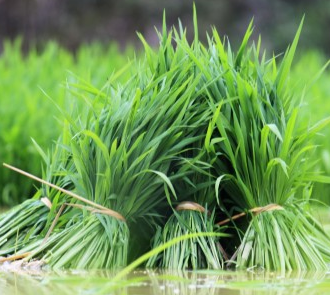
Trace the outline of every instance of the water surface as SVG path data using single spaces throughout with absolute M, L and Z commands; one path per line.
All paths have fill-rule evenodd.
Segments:
M 87 295 L 104 294 L 125 295 L 178 294 L 211 295 L 215 294 L 228 295 L 256 295 L 260 294 L 279 295 L 311 295 L 330 294 L 330 272 L 294 272 L 283 275 L 277 273 L 252 270 L 243 272 L 219 271 L 205 271 L 159 272 L 147 270 L 136 270 L 115 285 L 111 280 L 116 273 L 107 271 L 43 271 L 35 269 L 26 270 L 17 268 L 9 270 L 4 268 L 0 272 L 0 295 L 74 295 Z

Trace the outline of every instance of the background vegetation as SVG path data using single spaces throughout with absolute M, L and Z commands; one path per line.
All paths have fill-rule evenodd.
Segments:
M 128 62 L 128 57 L 134 53 L 129 49 L 124 53 L 120 53 L 116 45 L 105 47 L 98 43 L 88 46 L 83 46 L 78 49 L 75 56 L 62 48 L 57 43 L 51 42 L 40 52 L 33 48 L 24 56 L 21 49 L 21 40 L 17 39 L 14 43 L 4 42 L 4 50 L 0 58 L 0 77 L 1 83 L 0 90 L 1 94 L 0 105 L 0 158 L 1 162 L 11 163 L 39 176 L 41 169 L 41 158 L 33 143 L 33 138 L 44 150 L 48 149 L 61 133 L 62 128 L 61 115 L 56 105 L 70 109 L 77 106 L 76 100 L 70 100 L 70 94 L 66 87 L 66 83 L 73 83 L 77 80 L 73 73 L 79 73 L 79 78 L 97 87 L 101 88 L 114 71 L 119 69 Z M 30 196 L 35 191 L 30 180 L 15 174 L 1 167 L 0 188 L 0 204 L 11 205 Z
M 296 88 L 297 90 L 305 88 L 305 98 L 303 102 L 302 113 L 300 117 L 301 120 L 313 124 L 319 120 L 330 116 L 330 71 L 329 67 L 325 68 L 324 72 L 321 73 L 321 69 L 327 64 L 328 58 L 321 50 L 300 51 L 300 56 L 296 58 L 296 62 L 291 74 L 292 87 Z M 316 152 L 315 159 L 318 163 L 318 169 L 328 175 L 330 175 L 330 126 L 327 126 L 323 131 L 319 133 L 315 140 L 318 147 Z M 330 202 L 330 184 L 314 184 L 313 197 L 329 204 Z

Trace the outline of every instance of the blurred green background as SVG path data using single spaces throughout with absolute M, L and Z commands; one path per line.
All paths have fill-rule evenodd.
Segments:
M 138 43 L 135 32 L 140 31 L 150 43 L 157 44 L 157 38 L 153 26 L 161 27 L 163 9 L 166 9 L 168 24 L 176 24 L 179 17 L 187 27 L 192 27 L 192 0 L 124 0 L 120 1 L 108 0 L 35 0 L 16 1 L 10 0 L 0 0 L 0 40 L 11 38 L 12 39 L 19 35 L 24 36 L 24 48 L 36 43 L 40 44 L 51 39 L 56 41 L 72 50 L 77 49 L 81 43 L 88 43 L 96 40 L 104 42 L 117 41 L 122 46 L 130 42 Z M 210 25 L 215 25 L 221 35 L 229 35 L 232 42 L 239 39 L 252 17 L 257 28 L 256 34 L 262 33 L 264 44 L 276 51 L 282 50 L 290 42 L 299 22 L 304 14 L 306 14 L 306 21 L 301 41 L 301 47 L 317 47 L 330 54 L 330 39 L 327 34 L 330 24 L 330 1 L 318 0 L 294 0 L 290 1 L 278 0 L 269 1 L 265 0 L 194 0 L 198 9 L 199 25 L 201 31 L 209 30 Z
M 55 104 L 66 110 L 76 106 L 67 84 L 78 82 L 77 76 L 97 88 L 103 87 L 111 73 L 123 67 L 142 47 L 136 35 L 137 31 L 142 33 L 149 44 L 157 46 L 158 40 L 155 28 L 161 29 L 163 10 L 166 9 L 167 25 L 177 24 L 179 18 L 188 30 L 188 39 L 192 37 L 192 0 L 124 0 L 120 1 L 92 0 L 28 0 L 22 1 L 0 0 L 0 162 L 6 162 L 40 176 L 42 161 L 31 139 L 33 137 L 43 149 L 48 150 L 61 133 L 62 116 Z M 254 40 L 261 34 L 264 48 L 270 55 L 283 53 L 292 39 L 303 16 L 305 20 L 291 79 L 292 87 L 303 88 L 327 61 L 330 54 L 330 1 L 309 0 L 286 1 L 282 0 L 196 0 L 201 40 L 206 40 L 205 31 L 210 31 L 211 25 L 215 25 L 220 35 L 229 37 L 232 47 L 236 49 L 250 21 L 254 19 Z M 314 122 L 330 115 L 330 73 L 327 69 L 320 79 L 306 92 L 305 105 L 301 114 L 303 120 Z M 2 167 L 0 167 L 0 205 L 12 205 L 32 195 L 35 190 L 31 181 Z M 330 175 L 330 129 L 327 128 L 317 142 L 321 147 L 315 157 L 319 162 L 318 168 Z M 328 185 L 316 186 L 314 196 L 326 202 L 330 201 L 330 189 Z

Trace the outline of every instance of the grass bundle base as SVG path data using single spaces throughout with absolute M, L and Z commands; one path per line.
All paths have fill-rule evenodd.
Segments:
M 237 269 L 243 269 L 257 267 L 270 271 L 271 270 L 296 270 L 300 271 L 305 270 L 327 270 L 328 266 L 326 262 L 330 257 L 329 239 L 319 222 L 305 212 L 297 205 L 291 205 L 282 210 L 270 211 L 266 211 L 254 216 L 245 233 L 241 244 L 235 253 L 235 265 Z
M 213 269 L 222 269 L 224 259 L 221 245 L 218 237 L 199 237 L 188 240 L 184 240 L 166 249 L 161 253 L 148 260 L 147 267 L 152 268 L 158 267 L 172 269 L 200 269 L 204 268 Z M 175 212 L 168 220 L 163 228 L 158 228 L 154 238 L 152 247 L 155 248 L 175 238 L 189 234 L 208 232 L 219 232 L 217 226 L 214 225 L 214 214 L 208 214 L 207 211 L 203 212 L 192 210 L 184 210 Z
M 50 210 L 45 203 L 39 200 L 30 199 L 25 201 L 21 204 L 14 207 L 8 212 L 1 214 L 0 219 L 0 256 L 7 255 L 13 255 L 21 248 L 38 238 L 41 233 L 45 230 L 48 215 Z

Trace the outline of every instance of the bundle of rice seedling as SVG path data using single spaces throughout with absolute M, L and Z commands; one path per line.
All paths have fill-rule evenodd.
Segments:
M 205 268 L 220 269 L 223 267 L 224 255 L 225 255 L 219 242 L 219 237 L 213 236 L 208 237 L 203 236 L 190 239 L 183 240 L 165 249 L 160 253 L 152 257 L 148 260 L 147 267 L 152 268 L 156 267 L 172 269 L 198 269 Z M 189 234 L 205 232 L 215 233 L 219 231 L 219 226 L 215 225 L 215 216 L 214 211 L 210 213 L 205 208 L 194 202 L 182 202 L 177 207 L 166 223 L 163 228 L 159 227 L 153 239 L 153 249 L 178 237 Z
M 145 256 L 149 267 L 192 268 L 222 268 L 227 256 L 221 245 L 232 255 L 230 263 L 235 263 L 237 268 L 261 266 L 267 269 L 283 270 L 318 269 L 325 268 L 330 259 L 330 240 L 308 210 L 312 181 L 328 181 L 328 178 L 313 172 L 313 163 L 309 157 L 314 148 L 312 137 L 330 121 L 326 120 L 312 127 L 297 123 L 299 108 L 299 96 L 286 85 L 301 28 L 279 65 L 276 57 L 266 61 L 265 54 L 260 58 L 261 43 L 247 47 L 252 31 L 251 23 L 236 55 L 232 52 L 228 42 L 226 49 L 214 28 L 212 36 L 208 36 L 208 48 L 204 47 L 198 39 L 196 13 L 195 14 L 195 39 L 192 45 L 187 44 L 185 29 L 167 31 L 165 22 L 158 51 L 152 50 L 140 35 L 145 48 L 146 58 L 141 64 L 136 63 L 132 78 L 125 84 L 117 84 L 114 75 L 101 91 L 85 82 L 81 85 L 75 85 L 74 93 L 85 101 L 85 110 L 67 115 L 63 136 L 57 143 L 52 156 L 41 153 L 46 162 L 43 179 L 34 178 L 45 184 L 37 196 L 47 196 L 52 204 L 43 230 L 26 243 L 14 243 L 15 254 L 44 261 L 54 268 L 114 268 L 124 266 L 129 259 L 145 251 L 145 241 L 150 242 L 153 228 L 158 228 L 153 239 L 155 257 Z M 216 233 L 227 229 L 226 223 L 234 236 L 220 241 Z M 179 239 L 184 235 L 192 239 Z
M 208 151 L 208 162 L 213 168 L 209 170 L 213 177 L 210 182 L 201 182 L 207 185 L 214 184 L 215 193 L 208 192 L 208 199 L 219 200 L 219 207 L 229 218 L 216 223 L 221 226 L 229 223 L 235 230 L 239 240 L 235 247 L 235 239 L 221 241 L 233 255 L 228 265 L 235 263 L 237 268 L 243 268 L 260 266 L 269 270 L 279 270 L 324 269 L 330 260 L 330 240 L 322 228 L 309 212 L 309 199 L 313 182 L 328 182 L 329 178 L 321 175 L 313 169 L 315 164 L 311 155 L 316 147 L 313 141 L 314 135 L 329 123 L 329 118 L 311 127 L 298 121 L 299 103 L 304 93 L 292 92 L 287 81 L 302 25 L 300 27 L 292 45 L 287 51 L 279 65 L 276 56 L 267 61 L 264 53 L 260 58 L 261 42 L 248 48 L 248 42 L 252 32 L 251 22 L 236 55 L 232 52 L 229 43 L 226 49 L 215 30 L 209 40 L 208 49 L 195 45 L 193 49 L 183 43 L 178 42 L 194 62 L 197 72 L 201 73 L 200 94 L 207 97 L 213 117 L 205 134 L 204 148 Z M 184 212 L 184 219 L 176 211 L 168 221 L 169 225 L 156 233 L 155 246 L 182 233 L 204 229 L 196 226 L 203 223 L 191 219 L 192 213 Z M 178 268 L 189 266 L 187 261 L 196 255 L 195 246 L 185 244 L 165 250 L 162 256 L 149 260 L 149 265 Z M 189 267 L 196 267 L 198 263 L 196 259 Z
M 214 30 L 214 40 L 210 43 L 214 50 L 212 54 L 213 65 L 209 68 L 212 77 L 222 76 L 212 86 L 225 97 L 233 99 L 227 104 L 222 104 L 221 100 L 214 94 L 214 115 L 210 125 L 212 132 L 211 139 L 222 138 L 217 142 L 207 139 L 206 144 L 209 153 L 214 155 L 213 165 L 219 178 L 216 184 L 217 193 L 226 197 L 220 197 L 221 207 L 230 216 L 229 220 L 218 223 L 222 225 L 228 221 L 237 228 L 240 241 L 231 260 L 237 268 L 262 267 L 268 270 L 279 270 L 326 269 L 330 258 L 330 240 L 316 220 L 311 216 L 308 209 L 312 183 L 316 181 L 329 181 L 327 177 L 320 175 L 313 170 L 314 162 L 311 156 L 314 149 L 313 136 L 329 123 L 329 119 L 320 122 L 314 126 L 298 125 L 299 101 L 302 94 L 294 93 L 287 87 L 290 68 L 297 44 L 302 23 L 292 44 L 286 52 L 279 66 L 276 56 L 267 61 L 264 54 L 260 60 L 260 41 L 257 47 L 245 47 L 253 29 L 248 29 L 241 47 L 235 56 L 231 51 L 228 43 L 227 52 Z M 240 220 L 235 221 L 239 216 Z
M 51 191 L 49 186 L 42 186 L 35 194 L 33 198 L 29 199 L 5 212 L 0 215 L 0 256 L 9 255 L 9 257 L 3 257 L 0 261 L 9 261 L 25 257 L 31 254 L 27 251 L 19 251 L 38 240 L 46 234 L 54 216 L 57 202 L 60 196 L 59 192 L 56 190 Z M 59 178 L 56 172 L 64 156 L 63 151 L 55 148 L 47 156 L 38 145 L 34 141 L 36 149 L 44 159 L 46 168 L 43 172 L 44 181 L 49 181 L 60 186 L 65 186 L 65 179 Z M 16 169 L 13 167 L 4 163 L 7 168 Z M 23 175 L 26 172 L 22 171 Z
M 171 214 L 163 227 L 158 227 L 151 246 L 155 248 L 182 235 L 204 232 L 220 232 L 220 226 L 215 225 L 215 210 L 217 203 L 214 187 L 216 178 L 210 172 L 212 166 L 209 164 L 210 160 L 204 148 L 204 139 L 208 126 L 207 120 L 198 126 L 199 133 L 203 136 L 190 147 L 189 153 L 184 159 L 179 171 L 190 171 L 193 172 L 178 180 L 175 187 L 177 196 L 176 207 L 169 199 L 169 204 L 171 208 Z M 219 237 L 211 236 L 202 236 L 189 240 L 183 240 L 149 259 L 147 266 L 151 268 L 157 267 L 175 269 L 184 269 L 189 268 L 196 269 L 205 268 L 222 269 L 225 254 L 219 241 Z M 200 90 L 199 95 L 199 100 L 206 100 L 207 104 L 199 104 L 195 109 L 201 114 L 205 114 L 204 118 L 209 121 L 210 115 L 209 99 L 206 93 L 208 82 L 205 83 L 205 72 L 198 68 L 198 64 L 204 64 L 207 60 L 207 55 L 205 49 L 200 42 L 198 38 L 198 32 L 196 10 L 194 10 L 195 38 L 192 45 L 189 44 L 185 36 L 185 32 L 180 25 L 179 33 L 173 27 L 174 37 L 174 44 L 183 52 L 185 57 L 193 62 L 195 75 L 200 76 L 199 84 L 195 87 Z
M 56 219 L 49 236 L 44 236 L 32 244 L 20 249 L 17 253 L 32 252 L 32 257 L 44 260 L 54 267 L 87 268 L 120 267 L 126 264 L 128 247 L 139 253 L 139 242 L 145 234 L 150 241 L 150 233 L 157 221 L 161 223 L 161 216 L 167 201 L 176 197 L 175 189 L 176 183 L 183 180 L 189 182 L 189 176 L 197 169 L 203 170 L 203 164 L 190 157 L 195 143 L 201 141 L 200 126 L 207 127 L 211 112 L 198 112 L 199 107 L 208 102 L 195 91 L 200 80 L 192 61 L 182 49 L 173 47 L 171 32 L 167 34 L 164 26 L 160 49 L 156 54 L 146 44 L 146 62 L 139 65 L 135 75 L 124 85 L 115 85 L 115 81 L 110 79 L 106 87 L 99 91 L 84 84 L 86 107 L 85 111 L 67 116 L 68 123 L 62 140 L 57 145 L 57 149 L 62 150 L 62 156 L 55 166 L 48 160 L 49 164 L 57 167 L 53 173 L 61 184 L 63 192 L 57 196 L 50 219 Z M 63 197 L 70 193 L 73 198 Z
M 41 198 L 40 200 L 36 199 L 30 199 L 15 207 L 9 211 L 1 214 L 0 219 L 0 256 L 15 254 L 17 250 L 34 240 L 44 229 L 49 211 L 50 201 L 46 198 Z M 5 258 L 0 258 L 0 261 L 5 261 Z

